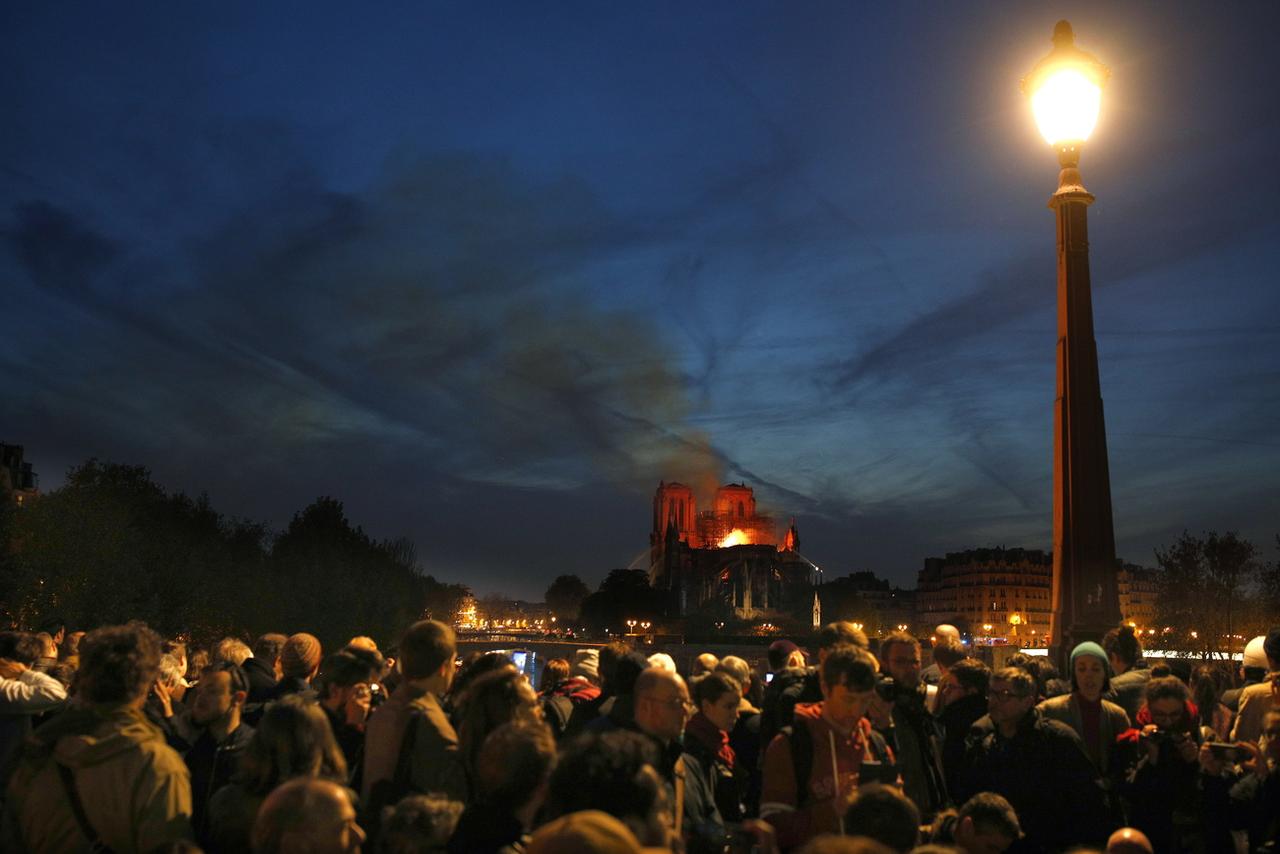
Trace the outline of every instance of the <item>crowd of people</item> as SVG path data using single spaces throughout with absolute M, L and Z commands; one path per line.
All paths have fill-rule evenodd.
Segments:
M 790 640 L 775 640 L 759 667 L 737 656 L 698 655 L 679 664 L 664 652 L 646 655 L 621 640 L 546 662 L 537 686 L 502 652 L 459 658 L 454 632 L 427 619 L 409 626 L 392 650 L 359 636 L 327 655 L 313 634 L 265 634 L 251 644 L 229 637 L 202 651 L 133 623 L 74 633 L 55 623 L 38 633 L 0 632 L 0 771 L 4 780 L 0 850 L 18 852 L 453 852 L 457 854 L 587 854 L 652 850 L 705 854 L 868 852 L 1255 852 L 1280 846 L 1280 628 L 1247 643 L 1239 672 L 1145 660 L 1136 636 L 1125 626 L 1074 648 L 1063 676 L 1046 659 L 1017 654 L 995 670 L 971 655 L 952 626 L 937 626 L 927 668 L 918 639 L 901 630 L 871 641 L 851 623 L 829 623 L 816 636 L 812 655 Z

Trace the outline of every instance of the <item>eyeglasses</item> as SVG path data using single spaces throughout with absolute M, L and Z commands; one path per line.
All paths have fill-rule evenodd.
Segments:
M 1003 701 L 1007 701 L 1012 698 L 1024 698 L 1030 695 L 1006 690 L 1002 690 L 1000 691 L 990 691 L 988 697 Z

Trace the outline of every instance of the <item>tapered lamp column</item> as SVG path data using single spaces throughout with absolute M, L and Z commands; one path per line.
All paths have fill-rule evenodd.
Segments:
M 1097 640 L 1120 620 L 1114 536 L 1104 420 L 1093 319 L 1088 251 L 1087 209 L 1096 198 L 1084 188 L 1078 167 L 1080 151 L 1096 123 L 1102 87 L 1110 72 L 1092 56 L 1076 48 L 1070 23 L 1061 20 L 1054 29 L 1053 49 L 1022 82 L 1043 136 L 1057 152 L 1061 169 L 1058 186 L 1048 202 L 1057 223 L 1057 385 L 1054 409 L 1054 463 L 1053 490 L 1054 552 L 1051 629 L 1052 656 L 1061 663 L 1075 645 L 1084 640 Z

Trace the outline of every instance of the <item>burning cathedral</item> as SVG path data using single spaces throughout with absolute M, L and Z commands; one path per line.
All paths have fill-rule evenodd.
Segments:
M 718 487 L 711 510 L 698 511 L 693 490 L 682 483 L 659 484 L 653 503 L 653 525 L 650 537 L 650 582 L 654 588 L 668 592 L 674 613 L 682 617 L 694 614 L 714 614 L 750 620 L 786 617 L 809 607 L 813 597 L 814 565 L 798 553 L 799 537 L 794 520 L 779 542 L 773 518 L 758 512 L 752 488 L 738 483 Z

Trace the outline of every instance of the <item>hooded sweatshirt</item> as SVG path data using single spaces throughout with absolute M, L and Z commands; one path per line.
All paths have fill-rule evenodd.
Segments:
M 88 820 L 104 845 L 121 854 L 147 851 L 178 840 L 190 840 L 192 803 L 187 767 L 177 753 L 165 743 L 163 735 L 138 709 L 127 707 L 95 708 L 75 707 L 44 724 L 28 739 L 8 787 L 1 848 L 7 851 L 66 851 L 87 849 L 87 838 L 78 823 L 56 765 L 60 764 L 70 769 Z

